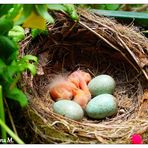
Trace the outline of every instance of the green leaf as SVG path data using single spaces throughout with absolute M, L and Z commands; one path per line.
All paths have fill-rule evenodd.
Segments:
M 40 36 L 41 30 L 39 29 L 31 29 L 31 34 L 33 39 L 37 37 L 39 34 Z
M 134 18 L 134 22 L 135 22 L 142 26 L 148 26 L 148 13 L 137 12 L 133 12 L 119 11 L 103 10 L 101 10 L 91 9 L 91 11 L 97 14 L 105 16 L 114 17 L 120 19 L 124 19 L 133 20 Z
M 37 63 L 37 57 L 31 55 L 27 55 L 22 58 L 22 59 L 15 61 L 12 62 L 10 66 L 9 64 L 5 69 L 5 71 L 3 71 L 3 75 L 4 73 L 3 77 L 6 82 L 12 82 L 14 78 L 15 74 L 20 73 L 27 69 L 29 69 L 34 76 L 36 73 L 36 67 L 32 64 L 28 62 L 31 61 L 35 61 L 33 62 Z
M 54 20 L 52 16 L 48 13 L 48 9 L 47 5 L 43 4 L 38 4 L 36 5 L 35 6 L 37 11 L 40 16 L 41 16 L 50 23 L 54 23 Z
M 13 4 L 1 4 L 0 7 L 0 17 L 8 13 L 8 12 L 13 6 Z
M 27 62 L 31 60 L 32 61 L 33 61 L 37 63 L 38 61 L 37 57 L 32 55 L 26 55 L 20 60 L 23 60 Z
M 34 75 L 36 74 L 36 67 L 32 64 L 28 63 L 27 65 L 26 63 L 26 68 L 29 69 L 33 76 Z
M 5 89 L 7 99 L 8 98 L 14 100 L 18 102 L 19 102 L 19 104 L 23 107 L 24 107 L 28 104 L 28 100 L 25 94 L 20 90 L 16 87 L 14 87 L 14 88 L 10 90 L 10 88 Z
M 33 11 L 34 7 L 34 5 L 32 4 L 24 4 L 23 7 L 23 11 L 19 14 L 21 15 L 17 17 L 19 18 L 15 20 L 15 25 L 19 25 L 23 23 L 31 13 Z
M 95 8 L 96 9 L 106 9 L 105 6 L 105 4 L 97 4 Z
M 8 59 L 10 55 L 14 53 L 12 52 L 15 52 L 18 48 L 16 44 L 14 43 L 16 42 L 14 42 L 7 37 L 5 36 L 0 35 L 0 58 L 1 58 L 5 61 L 7 61 L 7 57 Z
M 13 8 L 11 8 L 8 12 L 7 16 L 6 17 L 7 19 L 11 19 L 11 20 L 15 18 L 19 13 L 21 10 L 23 5 L 21 4 L 14 4 Z
M 100 14 L 101 15 L 115 17 L 120 18 L 118 17 L 125 18 L 140 19 L 147 19 L 148 21 L 148 13 L 137 12 L 133 12 L 119 11 L 104 10 L 101 10 L 91 9 L 91 11 L 97 13 L 95 14 Z
M 106 5 L 106 9 L 111 10 L 117 10 L 120 6 L 120 4 L 106 4 L 105 7 Z
M 78 18 L 79 18 L 76 10 L 74 5 L 72 4 L 63 4 L 63 5 L 66 9 L 66 11 L 70 16 L 73 20 L 78 20 Z
M 13 40 L 16 42 L 18 42 L 24 39 L 25 37 L 25 33 L 24 29 L 20 26 L 15 26 L 9 31 L 8 35 L 11 39 L 12 37 L 12 41 Z
M 13 77 L 18 71 L 19 73 L 19 67 L 17 65 L 13 66 L 15 65 L 10 65 L 6 67 L 3 74 L 3 80 L 4 78 L 5 82 L 9 82 L 9 83 L 13 81 L 14 78 Z
M 33 64 L 27 63 L 23 62 L 25 63 L 20 63 L 18 66 L 19 70 L 17 71 L 22 72 L 25 70 L 29 69 L 33 76 L 34 75 L 36 74 L 36 68 Z
M 61 11 L 66 12 L 67 9 L 61 4 L 48 4 L 48 9 L 53 10 Z
M 25 69 L 29 69 L 33 76 L 34 75 L 36 74 L 36 68 L 34 64 L 29 63 L 29 61 L 34 61 L 36 64 L 38 60 L 37 61 L 37 57 L 31 55 L 27 55 L 25 56 L 18 62 L 18 66 L 20 71 L 24 71 Z
M 1 18 L 0 19 L 0 35 L 7 35 L 8 31 L 13 27 L 13 22 L 12 21 L 7 19 L 3 17 Z
M 33 39 L 37 37 L 37 36 L 41 34 L 46 35 L 48 35 L 48 30 L 35 29 L 31 29 L 31 34 Z

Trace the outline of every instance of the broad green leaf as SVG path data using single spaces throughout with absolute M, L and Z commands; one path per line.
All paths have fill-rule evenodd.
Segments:
M 3 72 L 2 70 L 3 74 L 2 72 L 1 74 L 5 82 L 9 83 L 13 82 L 14 78 L 15 75 L 20 72 L 18 64 L 16 61 L 14 61 L 9 65 L 7 65 L 3 66 Z
M 7 99 L 8 98 L 16 101 L 23 107 L 24 107 L 28 104 L 28 100 L 25 94 L 20 90 L 16 87 L 14 87 L 14 88 L 10 90 L 10 88 L 5 89 Z
M 1 18 L 0 19 L 0 35 L 7 35 L 8 31 L 13 27 L 13 22 L 12 21 L 7 19 L 3 17 Z
M 0 17 L 7 14 L 9 10 L 13 7 L 13 4 L 1 4 L 0 7 Z
M 36 67 L 32 64 L 28 63 L 27 65 L 26 63 L 26 69 L 29 69 L 32 75 L 35 75 L 36 73 Z
M 33 62 L 37 63 L 37 57 L 30 55 L 28 55 L 19 60 L 15 61 L 12 62 L 10 66 L 9 64 L 5 69 L 6 70 L 2 72 L 5 72 L 3 73 L 3 77 L 5 81 L 9 82 L 13 81 L 13 79 L 15 75 L 15 74 L 20 73 L 28 69 L 29 69 L 34 76 L 36 73 L 36 69 L 34 65 L 28 62 L 31 61 L 35 61 Z
M 8 59 L 10 55 L 14 53 L 12 52 L 14 52 L 18 49 L 16 44 L 14 43 L 16 42 L 14 42 L 8 38 L 9 37 L 3 36 L 1 34 L 0 39 L 0 58 L 1 58 L 5 61 L 7 61 L 7 57 Z
M 66 11 L 70 16 L 73 20 L 78 20 L 78 18 L 79 18 L 76 10 L 74 5 L 72 4 L 63 4 L 63 5 L 66 9 Z
M 25 37 L 25 33 L 24 29 L 20 26 L 15 26 L 9 31 L 8 36 L 14 40 L 16 42 L 18 42 L 24 39 Z
M 13 76 L 19 71 L 19 67 L 18 66 L 10 65 L 6 67 L 3 74 L 3 79 L 7 82 L 12 82 L 14 78 Z
M 37 57 L 32 55 L 26 55 L 20 60 L 23 60 L 27 62 L 31 60 L 32 61 L 33 61 L 37 63 L 38 61 Z
M 22 24 L 29 16 L 32 12 L 34 8 L 34 5 L 32 4 L 24 4 L 23 7 L 22 11 L 19 12 L 19 13 L 14 19 L 15 24 L 18 25 Z
M 65 12 L 67 9 L 61 4 L 48 4 L 48 9 L 53 10 L 61 11 Z
M 18 68 L 19 70 L 17 71 L 22 72 L 26 70 L 29 69 L 29 70 L 33 76 L 34 75 L 36 74 L 36 67 L 32 64 L 25 62 L 24 63 L 20 63 L 18 66 Z
M 41 34 L 44 35 L 48 35 L 48 30 L 44 30 L 36 29 L 31 29 L 31 34 L 33 39 L 37 37 L 37 36 Z
M 41 31 L 38 29 L 31 29 L 31 34 L 33 39 L 37 37 L 39 34 L 40 36 Z
M 13 8 L 11 8 L 8 12 L 7 16 L 6 17 L 7 19 L 11 19 L 11 20 L 15 18 L 19 13 L 21 10 L 23 5 L 21 4 L 14 4 Z
M 48 12 L 48 5 L 42 4 L 39 4 L 35 5 L 37 11 L 40 16 L 41 16 L 50 23 L 54 23 L 54 19 L 53 18 Z
M 23 25 L 23 27 L 31 28 L 35 29 L 39 29 L 44 30 L 46 29 L 46 23 L 45 19 L 38 15 L 33 11 L 30 15 L 25 21 Z

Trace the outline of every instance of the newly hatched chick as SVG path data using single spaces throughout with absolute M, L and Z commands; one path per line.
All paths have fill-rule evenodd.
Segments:
M 91 79 L 91 78 L 90 74 L 85 72 L 81 70 L 76 70 L 78 71 L 75 71 L 68 76 L 68 80 L 73 83 L 79 88 L 80 86 L 80 79 L 84 79 L 84 80 L 86 83 L 87 85 L 88 83 Z
M 49 87 L 49 91 L 51 96 L 52 96 L 53 100 L 56 101 L 63 99 L 66 99 L 71 100 L 73 97 L 73 90 L 76 89 L 77 89 L 75 85 L 71 82 L 69 82 L 66 78 L 66 77 L 59 75 L 55 77 L 51 83 Z
M 90 93 L 86 93 L 86 92 L 80 89 L 77 89 L 75 93 L 75 95 L 73 101 L 77 102 L 82 108 L 85 108 L 87 104 L 91 98 L 91 97 Z
M 82 74 L 82 70 L 80 73 L 76 73 L 74 72 L 73 74 L 78 77 L 75 78 L 76 81 L 74 82 L 79 82 L 79 89 L 74 89 L 74 97 L 73 101 L 77 102 L 82 108 L 85 108 L 87 104 L 91 98 L 91 94 L 88 88 L 87 84 L 91 79 L 91 77 L 84 72 Z M 74 81 L 74 76 L 73 79 Z
M 68 76 L 57 75 L 50 84 L 49 89 L 50 94 L 55 102 L 56 101 L 63 99 L 67 99 L 69 100 L 74 99 L 72 100 L 76 102 L 83 108 L 85 108 L 86 105 L 91 98 L 91 95 L 88 88 L 87 84 L 91 79 L 91 77 L 89 73 L 84 72 L 80 70 L 78 70 L 74 72 L 67 77 Z

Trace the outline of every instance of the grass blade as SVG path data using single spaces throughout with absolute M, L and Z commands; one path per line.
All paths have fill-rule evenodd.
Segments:
M 91 11 L 99 15 L 107 16 L 108 17 L 112 17 L 120 19 L 124 19 L 133 20 L 133 18 L 135 22 L 142 25 L 147 26 L 148 26 L 148 13 L 138 12 L 134 12 L 120 11 L 104 10 L 91 9 Z
M 5 124 L 5 117 L 4 106 L 2 94 L 2 87 L 0 84 L 0 118 Z M 6 132 L 4 128 L 2 126 L 1 128 L 2 138 L 5 139 L 7 138 Z
M 24 144 L 24 142 L 16 135 L 14 133 L 4 122 L 0 119 L 0 125 L 1 125 L 3 129 L 5 129 L 10 136 L 19 144 Z

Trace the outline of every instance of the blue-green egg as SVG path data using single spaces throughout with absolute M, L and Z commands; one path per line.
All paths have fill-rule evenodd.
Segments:
M 54 112 L 66 117 L 74 120 L 81 120 L 83 118 L 84 114 L 83 110 L 80 105 L 73 101 L 69 100 L 62 100 L 55 102 L 53 106 L 53 110 Z
M 86 112 L 88 116 L 94 119 L 100 119 L 108 117 L 114 115 L 116 112 L 117 114 L 117 104 L 116 99 L 113 95 L 109 94 L 102 94 L 100 95 L 99 95 L 95 97 L 87 104 L 86 108 Z
M 90 81 L 88 85 L 88 87 L 92 95 L 95 96 L 102 94 L 108 93 L 109 94 L 113 94 L 113 93 L 115 89 L 116 84 L 115 81 L 111 76 L 107 75 L 103 74 L 105 75 L 101 75 L 97 76 Z

